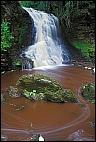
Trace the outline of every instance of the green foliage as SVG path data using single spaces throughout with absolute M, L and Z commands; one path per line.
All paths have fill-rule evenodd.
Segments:
M 10 31 L 9 25 L 10 23 L 6 21 L 2 21 L 1 26 L 1 51 L 4 51 L 9 49 L 12 45 L 13 37 Z
M 89 102 L 94 103 L 95 103 L 95 83 L 91 83 L 87 84 L 81 87 L 81 92 L 84 98 L 88 100 Z
M 90 60 L 93 55 L 94 58 L 95 52 L 95 48 L 89 43 L 85 41 L 74 41 L 73 44 L 73 46 L 81 51 L 82 57 L 83 55 L 86 59 Z M 91 56 L 91 57 L 90 58 L 90 56 Z
M 19 1 L 21 6 L 24 7 L 31 7 L 31 2 L 33 1 Z
M 38 10 L 43 10 L 41 11 L 45 10 L 46 11 L 47 6 L 47 2 L 45 1 L 20 1 L 20 5 L 23 7 L 31 7 Z

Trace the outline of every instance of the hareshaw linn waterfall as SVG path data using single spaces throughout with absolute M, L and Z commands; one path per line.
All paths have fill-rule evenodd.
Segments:
M 52 14 L 48 14 L 42 11 L 35 10 L 32 8 L 27 8 L 23 7 L 29 14 L 34 22 L 34 24 L 35 32 L 36 32 L 33 45 L 29 46 L 24 52 L 25 56 L 27 59 L 31 59 L 34 63 L 34 67 L 49 66 L 61 65 L 63 61 L 63 63 L 65 63 L 69 61 L 69 57 L 67 52 L 64 48 L 64 44 L 62 42 L 60 38 L 59 26 L 59 22 L 57 17 L 56 17 Z

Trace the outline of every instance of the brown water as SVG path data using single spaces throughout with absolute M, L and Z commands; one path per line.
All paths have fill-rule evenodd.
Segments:
M 95 129 L 89 123 L 95 121 L 95 107 L 94 105 L 87 102 L 80 96 L 79 89 L 81 85 L 81 84 L 85 84 L 90 82 L 94 82 L 94 77 L 89 70 L 86 70 L 78 67 L 60 66 L 62 67 L 58 67 L 49 69 L 35 69 L 28 71 L 29 70 L 23 71 L 17 71 L 9 72 L 1 76 L 1 86 L 2 90 L 1 91 L 5 94 L 6 98 L 6 102 L 1 106 L 1 113 L 2 135 L 6 136 L 7 140 L 16 141 L 14 140 L 20 141 L 24 140 L 27 141 L 31 140 L 32 133 L 33 134 L 41 134 L 45 139 L 45 141 L 55 141 L 59 140 L 60 141 L 77 141 L 84 140 L 86 141 L 91 140 L 95 140 Z M 11 98 L 7 96 L 7 88 L 11 85 L 15 85 L 19 77 L 24 74 L 31 74 L 33 73 L 41 73 L 41 74 L 49 76 L 58 81 L 63 87 L 71 89 L 75 92 L 78 99 L 78 103 L 66 103 L 62 104 L 47 102 L 37 102 L 31 101 L 26 98 L 23 97 L 19 98 Z M 20 108 L 24 108 L 22 110 L 18 109 Z

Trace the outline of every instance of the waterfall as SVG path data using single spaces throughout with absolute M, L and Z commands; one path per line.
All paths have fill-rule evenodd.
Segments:
M 32 62 L 34 62 L 34 67 L 49 66 L 59 65 L 63 63 L 61 62 L 68 62 L 69 60 L 68 54 L 63 48 L 63 52 L 62 49 L 63 45 L 61 39 L 60 40 L 59 26 L 59 22 L 57 17 L 56 17 L 52 14 L 48 14 L 42 11 L 35 10 L 32 8 L 27 8 L 23 7 L 29 14 L 34 22 L 35 34 L 35 39 L 33 45 L 29 46 L 24 52 L 25 56 L 27 59 L 31 59 Z

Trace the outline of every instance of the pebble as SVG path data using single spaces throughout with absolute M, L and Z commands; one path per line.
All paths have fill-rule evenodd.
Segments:
M 9 104 L 12 106 L 17 106 L 14 104 Z
M 84 67 L 86 69 L 89 67 Z
M 24 109 L 24 106 L 17 106 L 16 110 L 18 111 Z
M 90 70 L 93 68 L 89 67 L 87 68 Z
M 3 74 L 6 72 L 4 71 L 2 72 L 0 73 Z

